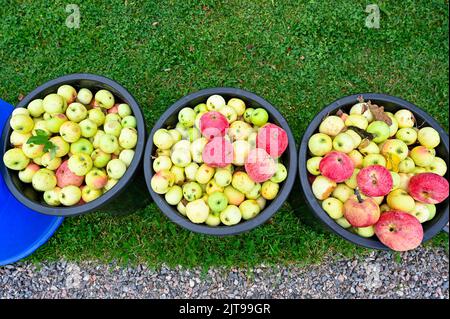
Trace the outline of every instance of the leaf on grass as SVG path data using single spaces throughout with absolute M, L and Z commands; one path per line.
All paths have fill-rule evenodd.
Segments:
M 383 106 L 379 106 L 375 104 L 372 104 L 371 101 L 368 101 L 367 104 L 371 112 L 375 119 L 375 120 L 382 121 L 389 125 L 389 126 L 392 125 L 392 121 L 390 117 L 384 112 L 384 108 Z

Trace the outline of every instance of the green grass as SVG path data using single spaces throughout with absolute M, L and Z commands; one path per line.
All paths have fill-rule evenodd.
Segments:
M 448 70 L 448 1 L 376 1 L 381 7 L 380 29 L 365 28 L 365 6 L 375 1 L 239 1 L 165 1 L 81 1 L 81 28 L 72 30 L 64 26 L 67 1 L 7 1 L 0 6 L 0 97 L 16 105 L 19 94 L 26 94 L 39 85 L 55 77 L 74 72 L 90 72 L 108 76 L 122 84 L 134 95 L 144 111 L 149 129 L 169 105 L 188 93 L 213 86 L 233 86 L 253 91 L 270 101 L 285 116 L 299 141 L 308 123 L 321 108 L 340 97 L 361 92 L 380 92 L 402 97 L 427 110 L 448 130 Z M 70 260 L 98 259 L 103 261 L 144 262 L 156 267 L 164 262 L 171 265 L 180 264 L 188 266 L 233 265 L 249 266 L 260 263 L 307 264 L 320 261 L 324 256 L 349 256 L 366 254 L 367 250 L 358 248 L 333 235 L 316 232 L 298 221 L 288 204 L 267 224 L 249 233 L 229 238 L 213 238 L 190 233 L 173 225 L 153 204 L 133 215 L 117 218 L 99 214 L 67 219 L 54 237 L 31 258 L 36 261 L 64 258 Z M 448 236 L 440 235 L 430 244 L 448 248 Z

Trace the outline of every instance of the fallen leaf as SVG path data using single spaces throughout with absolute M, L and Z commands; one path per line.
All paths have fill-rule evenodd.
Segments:
M 373 134 L 370 133 L 364 130 L 354 126 L 350 126 L 346 128 L 355 131 L 364 141 L 364 139 L 368 140 L 368 142 L 372 141 L 374 137 Z
M 18 96 L 18 100 L 21 101 L 23 100 L 24 96 L 21 92 Z
M 367 104 L 371 112 L 375 119 L 375 120 L 382 121 L 389 125 L 389 126 L 392 125 L 392 121 L 388 115 L 384 112 L 384 108 L 383 106 L 379 106 L 375 104 L 372 104 L 371 101 L 368 101 Z
M 401 162 L 401 158 L 396 154 L 392 153 L 387 153 L 385 157 L 386 159 L 386 167 L 387 169 L 398 173 L 399 169 L 399 163 Z
M 366 138 L 362 139 L 362 140 L 359 146 L 357 147 L 360 149 L 367 147 L 370 144 L 370 140 Z

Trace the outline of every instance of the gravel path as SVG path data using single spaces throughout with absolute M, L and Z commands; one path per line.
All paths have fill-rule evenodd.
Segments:
M 186 269 L 179 267 L 172 269 L 164 267 L 158 270 L 151 270 L 144 266 L 130 267 L 118 267 L 114 265 L 99 265 L 93 262 L 85 262 L 78 264 L 63 262 L 44 264 L 37 267 L 28 263 L 20 263 L 13 266 L 0 267 L 0 298 L 442 298 L 449 299 L 449 255 L 442 249 L 420 249 L 403 254 L 401 262 L 395 261 L 391 253 L 383 252 L 373 252 L 369 257 L 359 260 L 326 261 L 321 264 L 302 268 L 292 267 L 267 267 L 263 265 L 252 270 L 213 268 L 203 275 L 200 269 Z

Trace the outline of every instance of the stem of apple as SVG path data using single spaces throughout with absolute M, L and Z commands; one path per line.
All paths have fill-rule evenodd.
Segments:
M 358 188 L 359 187 L 355 188 L 354 192 L 357 198 L 359 203 L 362 203 L 363 202 L 363 198 L 362 198 Z

